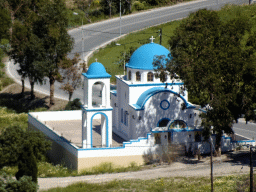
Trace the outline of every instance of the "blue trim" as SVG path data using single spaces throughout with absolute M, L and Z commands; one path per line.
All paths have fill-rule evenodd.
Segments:
M 170 105 L 169 101 L 167 100 L 162 100 L 160 104 L 161 109 L 165 110 L 169 109 Z M 162 106 L 163 102 L 167 102 L 168 106 L 165 108 Z
M 88 79 L 100 79 L 98 78 L 103 79 L 109 78 L 112 76 L 110 75 L 103 76 L 95 75 L 87 75 L 84 73 L 81 74 Z
M 92 132 L 93 118 L 95 115 L 100 114 L 105 116 L 106 120 L 106 146 L 109 147 L 108 134 L 108 117 L 105 113 L 99 112 L 97 113 L 95 113 L 91 118 L 91 131 L 90 129 L 91 133 L 91 148 L 93 148 L 93 143 Z M 102 127 L 101 128 L 102 130 Z
M 120 77 L 116 75 L 116 77 L 115 75 L 116 79 L 122 82 L 130 87 L 134 87 L 149 86 L 166 86 L 166 83 L 146 83 L 140 84 L 138 81 L 137 84 L 135 80 L 133 83 L 135 84 L 128 84 L 127 82 L 131 81 L 129 80 L 124 80 L 120 78 Z M 179 83 L 167 83 L 168 86 L 183 85 L 185 84 L 182 82 Z
M 172 121 L 168 118 L 163 118 L 159 120 L 157 124 L 157 127 L 159 127 L 159 123 L 163 120 L 168 120 L 169 122 Z M 152 129 L 151 128 L 151 130 L 152 130 Z
M 177 93 L 167 88 L 163 87 L 155 87 L 150 89 L 149 89 L 141 94 L 141 95 L 138 99 L 136 103 L 136 107 L 133 103 L 133 106 L 140 110 L 145 108 L 144 107 L 144 106 L 148 99 L 158 93 L 165 92 L 169 92 L 174 94 L 180 97 L 184 102 L 186 106 L 186 108 L 197 108 L 194 106 L 189 104 L 184 97 Z
M 114 90 L 110 92 L 115 96 L 117 96 L 117 92 L 118 91 Z
M 90 148 L 80 149 L 76 149 L 79 151 L 94 150 L 104 150 L 108 149 L 108 150 L 112 149 L 110 150 L 115 149 L 123 149 L 127 146 L 125 145 L 131 144 L 135 142 L 140 142 L 142 140 L 148 140 L 148 138 L 151 134 L 152 133 L 147 133 L 147 136 L 144 138 L 139 138 L 136 140 L 131 140 L 128 142 L 123 142 L 123 146 L 122 147 L 118 147 L 108 148 L 107 147 L 103 148 Z
M 82 108 L 86 110 L 85 111 L 89 112 L 92 111 L 109 111 L 113 110 L 112 106 L 111 108 L 92 108 L 94 109 Z
M 172 133 L 175 132 L 191 132 L 195 131 L 193 132 L 198 131 L 203 131 L 203 129 L 195 129 L 197 128 L 193 129 L 186 128 L 182 129 L 169 129 L 166 131 L 150 131 L 153 133 L 157 133 L 172 132 Z
M 150 83 L 146 84 L 129 84 L 128 83 L 129 87 L 133 87 L 148 86 L 166 86 L 166 83 Z M 170 84 L 170 86 L 177 85 L 184 85 L 184 83 L 167 83 L 168 87 Z
M 239 141 L 231 141 L 234 143 L 240 143 L 251 142 L 255 142 L 255 140 L 241 140 Z

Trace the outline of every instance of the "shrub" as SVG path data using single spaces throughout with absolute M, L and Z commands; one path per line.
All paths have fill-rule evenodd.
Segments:
M 135 1 L 133 4 L 133 9 L 138 10 L 136 11 L 144 10 L 145 9 L 145 5 L 142 3 L 138 1 Z
M 0 191 L 3 192 L 7 192 L 11 191 L 16 192 L 35 192 L 39 189 L 38 188 L 37 184 L 33 182 L 31 177 L 25 176 L 21 178 L 20 179 L 19 181 L 14 179 L 9 176 L 5 174 L 4 175 L 3 177 L 0 177 Z
M 69 101 L 65 108 L 65 110 L 78 110 L 82 108 L 80 106 L 83 104 L 79 101 L 81 100 L 77 98 L 72 101 Z

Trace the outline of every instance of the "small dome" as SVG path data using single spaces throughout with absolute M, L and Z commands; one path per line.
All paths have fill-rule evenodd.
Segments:
M 84 76 L 88 78 L 109 78 L 112 76 L 106 72 L 105 68 L 102 64 L 98 62 L 95 62 L 90 65 L 88 70 L 87 73 L 83 73 Z
M 138 48 L 132 55 L 128 64 L 125 66 L 133 69 L 152 70 L 154 69 L 153 64 L 152 65 L 155 56 L 165 55 L 167 59 L 170 53 L 168 49 L 167 49 L 161 45 L 154 43 L 148 43 L 150 44 L 146 44 Z

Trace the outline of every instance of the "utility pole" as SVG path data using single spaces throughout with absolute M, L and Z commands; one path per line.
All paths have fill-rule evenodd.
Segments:
M 121 0 L 120 1 L 120 37 L 121 35 Z
M 85 63 L 84 56 L 84 40 L 83 27 L 83 15 L 82 18 L 82 25 L 81 29 L 82 33 L 82 59 L 83 63 Z M 87 63 L 86 61 L 86 66 L 83 66 L 84 70 L 87 69 Z M 72 13 L 75 15 L 80 15 L 78 13 L 74 12 Z
M 162 43 L 162 28 L 160 28 L 160 46 Z
M 253 187 L 254 189 L 253 182 L 253 167 L 252 152 L 253 152 L 252 149 L 255 148 L 256 148 L 256 147 L 250 146 L 250 192 L 253 192 L 254 191 Z
M 213 189 L 213 160 L 212 162 L 213 153 L 212 138 L 211 137 L 209 138 L 210 144 L 210 151 L 211 155 L 210 159 L 211 173 L 210 172 L 211 180 L 211 192 L 215 191 Z
M 124 43 L 124 77 L 125 75 L 125 59 L 126 53 L 125 50 L 126 52 L 126 47 Z

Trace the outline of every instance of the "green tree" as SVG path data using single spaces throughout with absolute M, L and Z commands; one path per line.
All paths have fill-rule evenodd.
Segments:
M 237 120 L 242 112 L 251 108 L 251 101 L 255 92 L 255 87 L 251 86 L 255 84 L 256 71 L 255 68 L 255 58 L 252 54 L 254 50 L 247 45 L 243 47 L 242 42 L 246 40 L 244 37 L 246 33 L 250 33 L 251 29 L 251 25 L 246 17 L 241 16 L 226 22 L 220 20 L 216 12 L 203 9 L 191 14 L 188 18 L 184 20 L 181 24 L 175 31 L 174 37 L 169 41 L 173 58 L 168 65 L 168 69 L 171 74 L 177 73 L 184 82 L 187 90 L 199 99 L 201 106 L 209 104 L 210 108 L 203 116 L 204 133 L 205 138 L 209 138 L 210 131 L 213 126 L 213 132 L 217 134 L 215 149 L 220 152 L 220 143 L 223 132 L 228 133 L 232 133 L 232 126 L 233 120 Z M 250 82 L 245 77 L 250 79 Z
M 13 166 L 18 165 L 18 171 L 16 175 L 17 179 L 20 179 L 24 175 L 28 176 L 32 176 L 32 179 L 35 183 L 37 180 L 37 161 L 42 160 L 47 152 L 50 148 L 50 142 L 46 140 L 44 135 L 42 133 L 33 131 L 27 131 L 21 130 L 23 129 L 18 126 L 7 127 L 1 134 L 0 137 L 0 168 L 7 166 Z
M 101 0 L 101 3 L 100 3 L 102 11 L 103 11 L 105 15 L 109 15 L 109 17 L 110 19 L 112 15 L 117 13 L 117 5 L 115 1 L 113 0 Z
M 39 18 L 35 24 L 33 29 L 35 33 L 42 42 L 44 49 L 42 53 L 44 56 L 44 61 L 42 66 L 42 70 L 49 79 L 50 87 L 50 105 L 54 105 L 54 84 L 56 80 L 61 80 L 61 75 L 59 71 L 60 62 L 65 58 L 67 53 L 71 51 L 73 46 L 73 40 L 67 32 L 66 28 L 68 24 L 67 9 L 63 0 L 54 0 L 44 5 L 41 9 Z
M 31 177 L 27 176 L 24 176 L 18 180 L 14 179 L 10 176 L 3 174 L 1 174 L 0 183 L 0 191 L 3 192 L 10 192 L 8 191 L 17 192 L 36 192 L 38 189 L 38 185 L 34 182 L 33 182 Z
M 13 59 L 15 64 L 19 64 L 20 70 L 19 68 L 18 72 L 21 77 L 22 85 L 22 96 L 24 93 L 24 80 L 27 76 L 28 77 L 30 82 L 31 88 L 31 99 L 34 99 L 34 83 L 36 82 L 43 83 L 44 76 L 44 72 L 42 69 L 42 65 L 44 57 L 43 56 L 43 48 L 41 39 L 40 39 L 33 33 L 31 24 L 24 23 L 23 23 L 16 21 L 14 24 L 11 45 L 12 43 L 12 48 L 9 54 L 12 59 Z
M 79 60 L 79 54 L 76 54 L 74 58 L 72 59 L 67 58 L 67 57 L 63 60 L 62 60 L 60 65 L 62 73 L 62 81 L 63 85 L 61 87 L 62 90 L 66 91 L 69 95 L 69 100 L 70 102 L 74 91 L 81 86 L 82 82 L 82 80 L 81 76 L 82 70 L 78 64 Z
M 9 13 L 7 9 L 3 8 L 0 7 L 0 27 L 1 25 L 0 32 L 0 40 L 4 38 L 7 39 L 9 39 L 9 30 L 11 26 L 11 18 Z
M 77 98 L 72 101 L 69 101 L 65 108 L 65 110 L 80 110 L 81 108 L 82 103 L 81 103 L 80 99 Z

